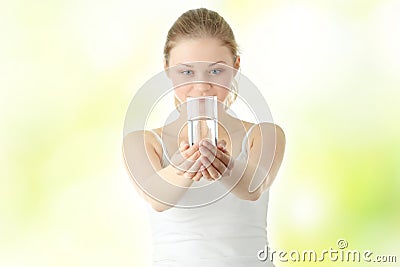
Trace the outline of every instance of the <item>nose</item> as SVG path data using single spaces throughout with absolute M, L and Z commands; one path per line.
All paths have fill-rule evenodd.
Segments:
M 201 93 L 206 93 L 211 89 L 211 85 L 210 83 L 202 82 L 200 83 L 195 83 L 193 86 L 195 90 Z

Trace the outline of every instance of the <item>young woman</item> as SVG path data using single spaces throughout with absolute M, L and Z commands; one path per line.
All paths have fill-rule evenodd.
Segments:
M 275 178 L 282 161 L 285 147 L 285 138 L 283 130 L 277 125 L 266 122 L 255 124 L 241 120 L 226 112 L 238 93 L 233 81 L 240 64 L 240 58 L 233 32 L 225 20 L 216 12 L 201 8 L 188 11 L 181 15 L 171 28 L 168 34 L 164 49 L 166 73 L 174 85 L 176 107 L 179 112 L 179 117 L 159 128 L 148 131 L 135 131 L 124 136 L 123 150 L 127 168 L 135 183 L 135 187 L 144 200 L 148 202 L 150 219 L 153 229 L 154 253 L 153 266 L 193 266 L 273 266 L 272 263 L 260 262 L 256 253 L 267 245 L 266 221 L 268 200 L 268 190 Z M 188 144 L 187 103 L 188 97 L 202 97 L 215 95 L 218 100 L 218 144 L 206 139 L 192 144 Z

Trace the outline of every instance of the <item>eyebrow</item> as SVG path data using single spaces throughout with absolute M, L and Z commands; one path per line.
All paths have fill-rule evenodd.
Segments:
M 221 63 L 228 64 L 226 62 L 221 60 L 222 61 L 218 61 L 209 65 L 209 67 L 213 66 L 219 63 Z
M 193 65 L 191 65 L 183 63 L 178 64 L 181 65 L 191 68 L 193 68 Z
M 210 64 L 209 67 L 213 66 L 219 63 L 222 63 L 227 64 L 225 61 L 221 60 L 222 61 L 218 61 Z M 187 67 L 192 68 L 193 68 L 193 65 L 182 63 L 178 65 L 182 65 Z

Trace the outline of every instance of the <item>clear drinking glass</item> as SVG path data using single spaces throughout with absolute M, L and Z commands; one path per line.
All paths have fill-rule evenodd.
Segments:
M 192 145 L 199 142 L 200 140 L 207 139 L 211 141 L 215 146 L 217 145 L 218 129 L 218 111 L 217 109 L 218 101 L 216 96 L 207 96 L 203 97 L 187 97 L 187 110 L 188 130 L 188 134 L 189 144 Z

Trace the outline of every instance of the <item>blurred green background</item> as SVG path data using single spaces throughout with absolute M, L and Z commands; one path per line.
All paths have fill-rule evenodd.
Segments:
M 150 259 L 150 230 L 144 205 L 136 194 L 124 169 L 121 151 L 122 134 L 125 112 L 136 90 L 147 80 L 162 70 L 162 51 L 167 31 L 178 16 L 186 10 L 203 6 L 220 12 L 233 28 L 242 53 L 242 72 L 258 86 L 267 100 L 276 123 L 284 129 L 287 141 L 286 154 L 276 181 L 271 189 L 268 223 L 270 245 L 274 250 L 337 249 L 337 239 L 346 239 L 350 249 L 371 250 L 376 255 L 397 255 L 397 264 L 388 263 L 383 266 L 397 266 L 400 259 L 400 124 L 398 118 L 400 111 L 400 1 L 371 0 L 327 1 L 143 1 L 139 3 L 127 0 L 101 1 L 87 0 L 17 1 L 0 2 L 0 266 L 10 267 L 17 266 L 148 266 Z M 381 266 L 376 263 L 334 263 L 327 261 L 317 263 L 275 263 L 279 266 Z

